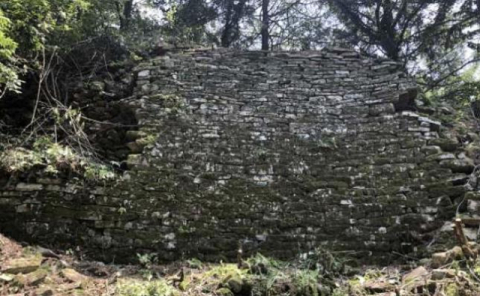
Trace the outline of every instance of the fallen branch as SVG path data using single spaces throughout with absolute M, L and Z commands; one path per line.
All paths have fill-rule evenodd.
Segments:
M 468 243 L 468 241 L 464 233 L 462 223 L 462 219 L 456 217 L 455 221 L 455 225 L 454 229 L 455 235 L 464 254 L 467 259 L 472 259 L 475 261 L 477 257 L 477 253 L 471 249 Z

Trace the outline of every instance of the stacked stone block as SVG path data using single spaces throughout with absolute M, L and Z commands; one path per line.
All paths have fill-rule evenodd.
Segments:
M 227 50 L 195 50 L 170 53 L 137 65 L 135 96 L 121 102 L 134 108 L 140 129 L 129 134 L 131 153 L 127 161 L 128 169 L 115 184 L 77 188 L 52 179 L 38 181 L 34 184 L 21 183 L 4 189 L 0 198 L 0 228 L 17 236 L 26 234 L 34 240 L 79 245 L 94 255 L 117 260 L 132 258 L 139 252 L 154 252 L 166 260 L 195 257 L 205 260 L 234 259 L 239 244 L 248 252 L 259 252 L 281 258 L 291 258 L 317 247 L 355 251 L 356 255 L 381 257 L 394 251 L 411 252 L 453 215 L 453 201 L 471 189 L 468 175 L 473 169 L 473 162 L 457 151 L 458 143 L 441 137 L 442 128 L 439 123 L 411 110 L 415 85 L 393 61 L 368 59 L 348 49 L 332 48 L 319 52 L 251 52 Z

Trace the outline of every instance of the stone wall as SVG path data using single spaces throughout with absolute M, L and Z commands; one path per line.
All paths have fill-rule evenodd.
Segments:
M 473 162 L 457 151 L 458 141 L 441 137 L 441 124 L 412 111 L 416 92 L 413 82 L 400 71 L 396 62 L 367 59 L 352 51 L 338 48 L 316 52 L 286 53 L 244 52 L 222 50 L 173 52 L 138 65 L 135 96 L 121 102 L 134 110 L 141 129 L 127 131 L 131 153 L 127 159 L 128 170 L 113 184 L 91 186 L 67 185 L 62 180 L 34 178 L 27 183 L 8 184 L 0 195 L 0 230 L 14 236 L 47 243 L 79 245 L 91 255 L 121 261 L 134 257 L 137 252 L 155 252 L 163 260 L 196 257 L 204 261 L 235 257 L 239 243 L 248 252 L 259 251 L 268 255 L 287 259 L 319 246 L 340 250 L 355 250 L 359 256 L 375 255 L 378 259 L 393 251 L 409 252 L 429 238 L 456 209 L 451 203 L 472 188 L 467 179 L 473 168 Z

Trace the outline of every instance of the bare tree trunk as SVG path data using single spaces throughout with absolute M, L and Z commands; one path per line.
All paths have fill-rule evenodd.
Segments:
M 234 2 L 233 4 L 233 0 L 228 0 L 226 7 L 225 25 L 222 33 L 221 40 L 221 46 L 224 47 L 229 47 L 231 43 L 230 37 L 231 35 L 232 25 L 231 21 L 232 21 L 233 8 Z
M 120 29 L 123 30 L 128 29 L 132 17 L 133 7 L 133 0 L 128 0 L 124 2 L 123 7 L 123 11 L 120 11 L 120 7 L 117 1 L 117 9 L 119 10 L 120 18 Z
M 269 0 L 262 0 L 262 26 L 261 30 L 262 46 L 262 50 L 269 50 L 269 41 L 270 37 L 269 35 L 270 17 L 268 9 L 269 9 Z

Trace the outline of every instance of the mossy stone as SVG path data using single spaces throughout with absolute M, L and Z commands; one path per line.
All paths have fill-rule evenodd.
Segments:
M 230 289 L 226 288 L 221 288 L 215 291 L 215 293 L 216 295 L 221 296 L 234 296 L 234 294 Z
M 458 140 L 454 139 L 444 138 L 436 138 L 438 139 L 433 139 L 429 141 L 429 144 L 439 146 L 443 151 L 448 152 L 453 152 L 458 148 L 459 144 Z
M 231 291 L 235 293 L 240 293 L 242 290 L 243 286 L 243 282 L 241 278 L 239 277 L 232 277 L 228 282 L 227 284 Z

